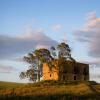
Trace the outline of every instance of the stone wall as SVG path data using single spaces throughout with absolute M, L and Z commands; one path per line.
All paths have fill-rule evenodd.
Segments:
M 89 65 L 87 64 L 80 63 L 76 62 L 66 61 L 66 65 L 65 63 L 64 66 L 60 66 L 55 68 L 56 67 L 52 67 L 52 71 L 46 63 L 44 64 L 43 65 L 43 80 L 63 80 L 61 81 L 66 80 L 80 80 L 81 81 L 86 80 L 84 81 L 89 80 Z
M 54 67 L 52 70 L 52 72 L 46 63 L 44 64 L 43 65 L 43 80 L 58 80 L 58 69 L 57 71 Z

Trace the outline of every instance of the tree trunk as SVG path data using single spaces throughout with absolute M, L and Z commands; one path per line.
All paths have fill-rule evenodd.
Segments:
M 40 63 L 38 59 L 38 65 L 37 76 L 37 80 L 39 83 L 40 79 Z
M 37 79 L 39 83 L 40 80 L 40 70 L 38 70 L 37 78 L 38 77 Z

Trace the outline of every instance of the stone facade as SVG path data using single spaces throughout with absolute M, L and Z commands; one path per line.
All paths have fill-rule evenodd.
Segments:
M 51 68 L 49 67 L 47 63 L 43 64 L 43 80 L 62 80 L 60 81 L 69 80 L 71 81 L 72 80 L 87 81 L 89 80 L 89 65 L 87 64 L 77 62 L 67 61 L 66 62 L 66 63 L 61 66 L 58 67 L 58 63 L 54 64 L 56 65 Z

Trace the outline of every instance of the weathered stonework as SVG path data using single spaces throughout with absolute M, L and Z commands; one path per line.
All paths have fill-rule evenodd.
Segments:
M 66 62 L 64 65 L 65 66 L 59 66 L 58 68 L 58 63 L 56 63 L 54 67 L 53 65 L 51 69 L 46 62 L 44 65 L 43 63 L 43 80 L 62 80 L 60 81 L 69 80 L 75 80 L 84 81 L 88 81 L 89 79 L 89 65 L 87 64 L 77 62 L 67 61 Z

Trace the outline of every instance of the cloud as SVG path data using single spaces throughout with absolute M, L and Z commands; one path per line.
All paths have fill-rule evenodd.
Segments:
M 77 30 L 74 34 L 77 40 L 81 42 L 87 43 L 88 45 L 88 55 L 95 58 L 100 58 L 100 45 L 99 47 L 100 43 L 100 17 L 99 19 L 96 15 L 96 12 L 92 12 L 88 14 L 88 18 L 82 29 Z
M 60 24 L 56 24 L 52 26 L 52 30 L 56 32 L 60 31 L 62 27 L 62 25 Z
M 40 44 L 36 46 L 36 49 L 43 48 L 48 48 L 48 45 L 42 45 Z
M 57 44 L 57 42 L 53 40 L 42 32 L 45 32 L 41 29 L 37 30 L 39 29 L 35 30 L 31 31 L 33 30 L 28 31 L 28 32 L 16 37 L 12 37 L 8 36 L 0 35 L 0 59 L 8 59 L 12 58 L 16 56 L 25 54 L 33 50 L 34 49 L 35 49 L 40 46 L 49 47 L 53 45 Z
M 95 59 L 97 60 L 85 61 L 81 61 L 79 62 L 85 63 L 91 65 L 100 65 L 100 59 Z
M 100 79 L 100 74 L 91 74 L 91 78 L 95 78 L 94 79 L 96 78 Z
M 0 73 L 10 73 L 17 70 L 17 69 L 11 66 L 8 66 L 0 65 Z
M 96 81 L 96 82 L 100 83 L 100 74 L 92 73 L 90 73 L 90 80 Z
M 42 28 L 39 28 L 34 30 L 31 27 L 27 29 L 26 32 L 24 34 L 22 34 L 17 37 L 21 39 L 40 39 L 42 37 L 42 35 L 37 38 L 37 35 L 36 34 L 43 34 L 45 31 Z M 35 35 L 34 35 L 35 34 Z

